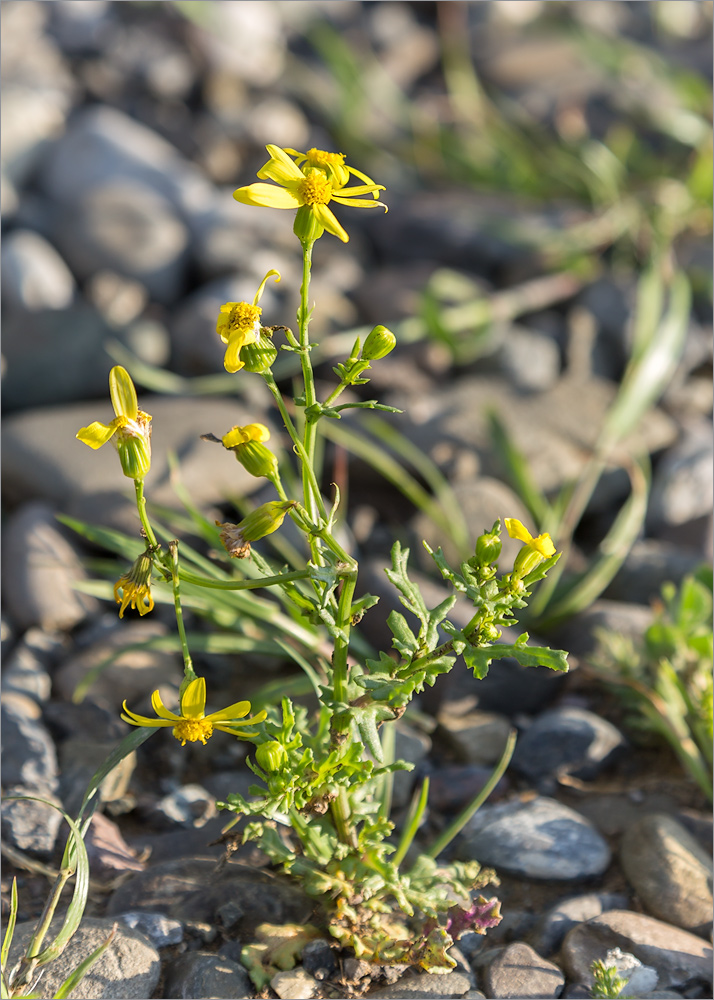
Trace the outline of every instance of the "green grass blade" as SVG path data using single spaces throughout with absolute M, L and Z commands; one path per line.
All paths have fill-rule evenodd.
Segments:
M 397 849 L 391 860 L 397 869 L 404 859 L 416 835 L 427 805 L 430 780 L 428 775 L 424 780 L 420 790 L 414 794 Z
M 534 482 L 527 460 L 515 444 L 505 425 L 497 413 L 491 409 L 488 415 L 493 450 L 502 460 L 508 481 L 529 511 L 539 528 L 544 529 L 552 519 L 552 509 L 546 497 Z
M 54 1000 L 66 1000 L 73 991 L 78 987 L 85 975 L 112 943 L 116 935 L 118 925 L 115 923 L 110 933 L 104 942 L 80 963 L 77 967 L 62 983 L 54 995 Z

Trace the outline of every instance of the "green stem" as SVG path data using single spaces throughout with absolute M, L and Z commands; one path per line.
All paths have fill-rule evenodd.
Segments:
M 185 582 L 212 589 L 223 590 L 250 590 L 284 584 L 301 579 L 309 579 L 311 575 L 311 570 L 298 570 L 287 573 L 253 579 L 239 580 L 215 580 L 194 574 L 182 568 L 179 572 L 179 578 Z
M 337 623 L 341 633 L 336 636 L 332 661 L 333 667 L 333 697 L 336 702 L 343 703 L 347 702 L 349 672 L 348 665 L 349 640 L 352 606 L 357 577 L 357 573 L 353 570 L 346 574 L 344 578 L 338 606 Z M 335 718 L 333 724 L 333 732 L 348 734 L 351 723 L 349 716 L 345 717 L 340 715 Z
M 151 546 L 158 549 L 159 545 L 148 518 L 146 510 L 146 501 L 143 491 L 143 480 L 134 480 L 136 496 L 137 507 L 143 530 L 148 541 Z
M 168 546 L 171 559 L 170 567 L 171 571 L 176 621 L 181 645 L 184 664 L 185 680 L 190 681 L 196 678 L 187 641 L 180 597 L 180 576 L 178 554 L 178 540 L 173 540 Z

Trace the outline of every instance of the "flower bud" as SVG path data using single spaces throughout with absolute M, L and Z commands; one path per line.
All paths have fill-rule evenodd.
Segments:
M 243 539 L 247 542 L 255 541 L 275 531 L 281 526 L 288 511 L 297 506 L 296 501 L 270 501 L 257 508 L 244 518 L 238 526 L 242 533 Z
M 151 462 L 151 416 L 138 409 L 137 416 L 134 421 L 129 421 L 117 431 L 115 439 L 117 450 L 124 475 L 135 480 L 143 480 L 150 468 Z
M 476 561 L 482 566 L 489 566 L 497 560 L 501 553 L 502 545 L 499 532 L 495 531 L 482 533 L 477 540 L 475 548 Z
M 261 328 L 261 331 L 256 342 L 244 345 L 241 351 L 241 360 L 243 361 L 245 370 L 252 373 L 263 373 L 270 369 L 277 356 L 278 351 L 273 343 L 271 335 L 265 332 L 265 328 Z
M 369 361 L 378 360 L 386 356 L 393 350 L 396 345 L 396 337 L 392 332 L 382 325 L 376 325 L 367 337 L 362 350 L 362 359 Z
M 287 758 L 286 752 L 283 746 L 277 741 L 270 741 L 257 746 L 255 754 L 257 763 L 264 771 L 271 772 L 279 770 L 285 762 Z
M 294 233 L 302 243 L 312 243 L 321 237 L 324 232 L 324 227 L 319 223 L 313 210 L 310 205 L 303 205 L 297 209 L 293 229 Z
M 278 462 L 276 456 L 260 441 L 250 441 L 234 449 L 236 458 L 250 474 L 256 477 L 264 477 L 272 478 L 276 476 L 278 471 Z

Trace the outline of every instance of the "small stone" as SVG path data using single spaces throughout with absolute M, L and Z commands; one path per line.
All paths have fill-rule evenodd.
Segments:
M 91 967 L 77 987 L 68 994 L 69 1000 L 144 1000 L 152 996 L 160 975 L 159 954 L 144 935 L 119 922 L 112 942 L 107 949 Z M 84 916 L 78 929 L 65 948 L 56 959 L 47 965 L 37 988 L 37 995 L 45 1000 L 55 997 L 61 984 L 90 954 L 106 941 L 115 924 L 112 920 Z M 14 965 L 28 945 L 35 930 L 35 921 L 17 924 L 11 950 L 9 965 Z M 60 929 L 61 921 L 55 920 L 51 926 L 48 941 L 52 939 Z
M 368 991 L 366 997 L 384 1000 L 448 1000 L 464 997 L 472 987 L 469 977 L 459 972 L 451 972 L 444 974 L 428 973 L 424 972 L 416 974 L 408 973 L 390 985 Z
M 532 944 L 541 955 L 548 956 L 557 952 L 566 934 L 575 926 L 610 909 L 625 909 L 629 901 L 624 895 L 590 893 L 564 900 L 553 907 L 538 921 L 538 925 L 529 935 Z
M 146 865 L 137 858 L 136 854 L 126 843 L 117 824 L 99 812 L 94 813 L 85 839 L 90 865 L 90 869 L 94 876 L 101 874 L 114 876 L 119 872 L 143 870 Z M 138 928 L 146 933 L 144 928 Z M 152 939 L 152 934 L 146 934 Z
M 492 767 L 458 764 L 448 765 L 430 770 L 429 807 L 438 812 L 451 812 L 456 811 L 475 798 L 491 777 Z M 507 778 L 501 778 L 491 796 L 497 798 L 502 797 L 510 786 Z
M 624 737 L 614 726 L 594 713 L 576 707 L 564 706 L 541 714 L 519 738 L 512 760 L 512 767 L 533 781 L 565 775 L 571 775 L 588 780 L 594 778 L 611 759 L 614 754 L 626 745 Z
M 650 914 L 660 919 L 693 932 L 705 934 L 712 925 L 712 860 L 684 827 L 671 817 L 664 814 L 648 814 L 628 828 L 623 837 L 620 856 L 623 869 L 629 882 Z
M 46 858 L 52 855 L 62 822 L 62 804 L 49 788 L 40 784 L 34 784 L 30 787 L 22 786 L 8 786 L 4 777 L 5 788 L 2 805 L 2 825 L 3 835 L 11 845 L 26 853 Z M 12 799 L 18 795 L 21 799 Z M 40 798 L 46 801 L 36 801 Z
M 212 953 L 191 952 L 181 956 L 169 964 L 166 987 L 166 995 L 179 1000 L 190 1000 L 190 998 L 247 998 L 253 996 L 253 988 L 247 972 L 243 966 L 229 959 Z
M 324 939 L 309 941 L 303 948 L 301 959 L 304 969 L 318 981 L 322 981 L 330 977 L 337 969 L 337 961 L 335 951 L 331 946 L 329 941 Z
M 3 784 L 56 790 L 58 770 L 56 751 L 52 740 L 42 721 L 40 709 L 35 701 L 25 695 L 7 691 L 3 696 L 0 711 L 2 715 Z
M 47 702 L 50 696 L 52 683 L 48 668 L 54 666 L 65 648 L 66 637 L 59 633 L 47 632 L 38 628 L 30 628 L 5 659 L 2 677 L 3 691 L 13 691 L 27 695 L 39 703 Z
M 586 879 L 603 873 L 609 864 L 611 857 L 608 846 L 598 832 L 578 813 L 549 798 L 535 797 L 529 799 L 516 798 L 497 805 L 483 807 L 466 826 L 457 854 L 462 860 L 476 859 L 485 864 L 515 875 L 556 881 Z
M 586 610 L 576 615 L 565 625 L 559 628 L 550 635 L 551 645 L 566 649 L 576 657 L 585 657 L 593 653 L 598 646 L 597 631 L 602 630 L 606 632 L 619 633 L 636 641 L 640 639 L 645 630 L 653 623 L 653 608 L 632 603 L 598 599 Z
M 485 988 L 489 997 L 496 998 L 554 998 L 558 997 L 566 980 L 558 966 L 544 960 L 533 948 L 522 942 L 514 942 L 504 948 L 485 970 Z
M 187 827 L 199 828 L 203 826 L 217 814 L 215 799 L 202 786 L 195 784 L 187 784 L 160 799 L 156 804 L 156 811 L 163 818 L 165 823 Z
M 8 308 L 32 311 L 46 309 L 65 309 L 72 303 L 76 289 L 72 274 L 60 255 L 48 241 L 32 230 L 19 229 L 13 231 L 4 239 L 2 249 L 2 285 L 3 305 Z
M 680 526 L 711 513 L 714 478 L 712 471 L 712 447 L 710 421 L 706 420 L 692 426 L 675 446 L 669 449 L 657 467 L 653 478 L 648 509 L 648 526 L 652 534 L 660 534 L 669 527 Z
M 473 764 L 494 764 L 502 757 L 511 729 L 510 721 L 502 716 L 481 711 L 469 712 L 463 715 L 455 715 L 443 709 L 437 717 L 440 726 L 439 733 L 462 761 Z
M 171 918 L 162 913 L 140 912 L 130 911 L 119 915 L 119 919 L 129 927 L 137 929 L 148 938 L 156 948 L 160 948 L 178 944 L 183 940 L 183 927 L 182 922 Z
M 298 967 L 292 970 L 282 971 L 273 976 L 270 982 L 272 988 L 282 1000 L 310 1000 L 317 995 L 317 981 L 303 969 Z
M 2 557 L 2 570 L 4 599 L 9 614 L 19 629 L 38 626 L 45 630 L 69 630 L 84 620 L 89 613 L 98 607 L 96 600 L 75 590 L 73 585 L 87 578 L 77 550 L 61 531 L 52 508 L 44 503 L 35 502 L 26 504 L 13 513 L 5 525 Z
M 618 947 L 624 952 L 631 953 L 644 964 L 655 969 L 659 977 L 661 989 L 678 988 L 700 983 L 712 983 L 712 948 L 699 937 L 650 917 L 631 911 L 611 910 L 573 928 L 564 939 L 561 954 L 563 967 L 569 978 L 577 982 L 589 982 L 592 962 L 603 957 L 608 949 Z
M 512 384 L 517 388 L 525 392 L 542 392 L 551 388 L 559 380 L 561 368 L 560 351 L 554 339 L 533 329 L 514 325 L 508 328 L 498 352 L 498 359 L 502 368 Z
M 660 597 L 662 585 L 669 581 L 679 585 L 686 576 L 695 572 L 701 564 L 701 557 L 695 552 L 684 550 L 679 546 L 657 539 L 642 539 L 635 542 L 620 570 L 603 596 L 614 601 L 626 601 L 641 605 L 649 605 L 652 600 Z

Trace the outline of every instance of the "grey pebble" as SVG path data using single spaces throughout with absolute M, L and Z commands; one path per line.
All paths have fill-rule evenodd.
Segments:
M 172 945 L 179 944 L 183 939 L 184 934 L 182 922 L 171 918 L 162 913 L 157 913 L 129 911 L 119 915 L 118 919 L 129 927 L 137 929 L 148 938 L 156 948 L 166 947 Z
M 524 1000 L 531 998 L 555 998 L 559 996 L 565 981 L 562 971 L 554 964 L 543 959 L 534 949 L 524 942 L 513 942 L 500 951 L 496 957 L 484 970 L 484 985 L 487 995 L 492 998 L 520 998 Z
M 625 909 L 629 901 L 624 895 L 615 894 L 589 893 L 563 900 L 547 911 L 538 921 L 537 925 L 529 935 L 532 944 L 541 955 L 548 956 L 558 951 L 566 934 L 575 926 L 610 909 Z
M 711 926 L 712 916 L 712 861 L 687 830 L 673 818 L 664 814 L 649 814 L 627 828 L 623 838 L 620 851 L 620 859 L 625 875 L 646 909 L 651 915 L 689 931 L 706 934 Z
M 609 949 L 618 947 L 624 952 L 631 953 L 644 964 L 652 967 L 658 972 L 660 988 L 677 988 L 699 983 L 712 983 L 712 949 L 702 938 L 663 922 L 633 911 L 611 910 L 578 925 L 567 934 L 561 952 L 563 967 L 569 977 L 576 982 L 588 982 L 590 975 L 589 970 L 593 961 L 602 958 Z
M 153 817 L 166 826 L 180 826 L 188 828 L 201 828 L 217 814 L 214 797 L 199 784 L 187 784 L 164 796 L 156 803 L 155 810 L 157 815 Z
M 554 631 L 549 637 L 553 646 L 557 645 L 569 651 L 577 658 L 593 653 L 598 646 L 597 631 L 602 630 L 606 632 L 618 633 L 637 641 L 653 621 L 653 611 L 651 607 L 625 602 L 598 599 L 588 609 L 577 614 L 564 625 Z
M 270 981 L 270 985 L 281 1000 L 311 1000 L 316 994 L 318 985 L 316 980 L 302 968 L 298 967 L 294 969 L 282 971 L 274 975 Z
M 460 760 L 469 764 L 495 764 L 503 754 L 511 728 L 509 720 L 501 715 L 477 710 L 458 715 L 449 703 L 440 712 L 437 717 L 439 725 L 438 734 L 447 744 Z
M 614 601 L 626 601 L 642 605 L 648 605 L 654 597 L 659 599 L 663 583 L 670 581 L 678 584 L 689 574 L 693 573 L 701 564 L 701 557 L 694 552 L 685 550 L 680 546 L 657 539 L 641 539 L 635 542 L 624 563 L 604 594 L 605 597 Z
M 144 935 L 118 921 L 115 937 L 110 946 L 90 969 L 77 987 L 68 994 L 69 1000 L 145 1000 L 152 995 L 160 976 L 160 962 L 158 952 Z M 51 1000 L 64 980 L 86 958 L 107 939 L 115 923 L 111 919 L 84 917 L 78 929 L 58 958 L 46 967 L 37 989 L 39 998 Z M 10 965 L 14 964 L 20 957 L 21 950 L 27 947 L 35 928 L 35 922 L 26 922 L 16 927 L 11 954 Z M 60 922 L 53 921 L 51 935 L 59 930 Z
M 5 775 L 3 776 L 4 794 L 1 810 L 3 835 L 11 845 L 24 852 L 46 858 L 51 856 L 62 824 L 61 803 L 57 797 L 48 787 L 41 784 L 34 784 L 30 786 L 8 786 Z M 13 799 L 14 795 L 22 798 Z
M 52 683 L 50 672 L 65 650 L 67 639 L 62 633 L 49 632 L 33 627 L 26 631 L 22 638 L 4 659 L 2 681 L 4 692 L 13 691 L 28 695 L 39 703 L 46 703 L 50 696 Z
M 2 573 L 3 593 L 6 608 L 15 625 L 22 630 L 35 626 L 48 630 L 69 630 L 77 625 L 98 608 L 97 600 L 74 589 L 74 585 L 87 578 L 76 546 L 71 543 L 55 518 L 55 512 L 50 505 L 40 502 L 33 502 L 21 506 L 8 518 L 3 531 Z
M 52 740 L 42 721 L 40 708 L 34 700 L 23 694 L 12 692 L 4 692 L 0 711 L 2 716 L 3 772 L 3 784 L 42 788 L 56 791 L 58 771 L 56 751 Z
M 452 971 L 446 974 L 425 973 L 408 974 L 391 984 L 368 991 L 366 997 L 384 1000 L 447 1000 L 464 997 L 472 987 L 469 977 L 459 972 Z
M 178 1000 L 192 1000 L 192 998 L 244 998 L 253 996 L 253 987 L 247 972 L 243 966 L 229 959 L 212 953 L 191 952 L 178 957 L 169 963 L 166 984 L 166 995 Z
M 4 306 L 11 309 L 32 311 L 44 309 L 64 309 L 72 303 L 76 289 L 73 275 L 58 252 L 45 238 L 32 230 L 18 229 L 8 233 L 2 244 L 2 293 Z
M 609 722 L 592 712 L 572 706 L 565 706 L 541 713 L 518 739 L 512 760 L 512 767 L 533 781 L 565 775 L 571 775 L 588 780 L 594 778 L 608 763 L 616 752 L 624 748 L 626 741 L 620 732 Z
M 576 881 L 602 874 L 609 865 L 611 857 L 607 844 L 590 823 L 578 813 L 550 798 L 535 797 L 529 800 L 517 798 L 500 804 L 483 807 L 466 826 L 457 852 L 462 860 L 475 859 L 508 873 L 536 879 Z
M 668 450 L 657 467 L 653 476 L 648 512 L 648 527 L 651 532 L 658 535 L 672 527 L 678 527 L 711 513 L 714 478 L 712 456 L 711 422 L 707 420 L 693 424 L 685 430 L 680 441 Z

